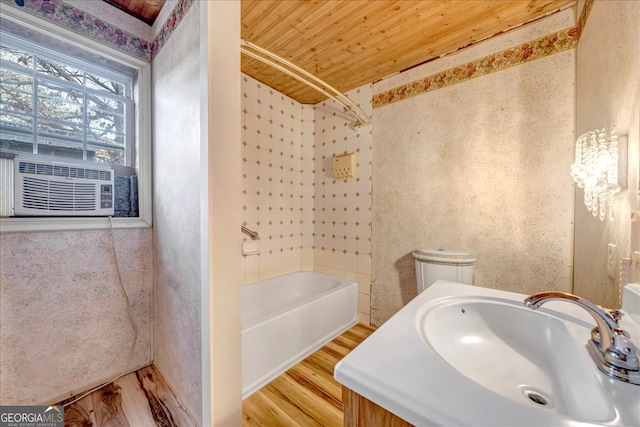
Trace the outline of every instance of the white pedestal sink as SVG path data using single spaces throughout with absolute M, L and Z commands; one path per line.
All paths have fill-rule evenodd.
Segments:
M 336 366 L 335 377 L 342 384 L 416 426 L 447 426 L 580 426 L 585 425 L 640 426 L 640 387 L 611 378 L 598 370 L 584 346 L 595 324 L 592 317 L 579 307 L 561 302 L 550 302 L 536 312 L 523 306 L 525 295 L 447 282 L 438 281 L 418 296 L 383 325 Z M 621 326 L 628 331 L 635 342 L 640 342 L 640 326 L 632 316 L 623 316 Z

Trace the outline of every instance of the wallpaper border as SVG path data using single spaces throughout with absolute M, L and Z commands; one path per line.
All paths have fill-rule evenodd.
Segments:
M 594 0 L 586 0 L 577 25 L 484 57 L 410 82 L 376 94 L 372 98 L 373 109 L 378 108 L 433 91 L 519 65 L 576 47 L 582 30 L 585 25 Z
M 150 43 L 115 26 L 60 0 L 24 0 L 24 6 L 18 6 L 14 0 L 0 0 L 1 4 L 7 5 L 24 11 L 32 15 L 50 22 L 81 35 L 101 43 L 147 62 L 151 62 L 151 56 Z
M 153 59 L 166 43 L 196 0 L 180 0 L 173 9 L 163 24 L 158 34 L 152 42 L 142 39 L 96 17 L 60 0 L 24 0 L 24 6 L 18 6 L 14 0 L 0 0 L 0 4 L 6 5 L 23 10 L 28 13 L 81 35 L 123 52 L 134 57 L 151 63 Z
M 154 39 L 150 46 L 150 51 L 149 56 L 152 60 L 159 52 L 162 49 L 196 0 L 180 0 L 173 9 L 163 24 L 158 34 Z

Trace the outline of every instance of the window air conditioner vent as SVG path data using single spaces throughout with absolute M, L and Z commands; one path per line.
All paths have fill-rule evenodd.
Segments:
M 16 158 L 14 182 L 15 186 L 14 197 L 14 215 L 22 216 L 112 216 L 114 212 L 114 176 L 113 171 L 109 166 L 88 167 L 72 164 L 64 164 L 57 162 L 26 161 Z
M 85 168 L 65 166 L 54 164 L 38 163 L 23 161 L 19 161 L 19 173 L 29 174 L 46 175 L 64 177 L 81 178 L 96 179 L 110 181 L 112 174 L 111 170 Z

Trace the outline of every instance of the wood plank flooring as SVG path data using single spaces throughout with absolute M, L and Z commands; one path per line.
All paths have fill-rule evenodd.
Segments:
M 373 332 L 374 328 L 361 324 L 357 324 L 296 365 L 243 401 L 243 427 L 260 426 L 265 427 L 312 427 L 343 427 L 343 407 L 342 386 L 333 379 L 333 372 L 336 364 L 340 360 Z
M 297 427 L 343 427 L 343 407 L 342 386 L 332 378 L 335 364 L 372 333 L 376 329 L 359 323 L 342 334 L 243 401 L 243 427 L 277 427 L 282 426 Z M 65 408 L 65 427 L 192 427 L 196 425 L 178 401 L 158 370 L 153 366 L 149 366 L 121 378 L 109 385 L 90 394 Z
M 104 387 L 88 395 L 65 408 L 65 427 L 150 427 L 154 426 L 173 427 L 192 427 L 196 425 L 189 416 L 166 383 L 158 370 L 152 365 L 127 375 Z

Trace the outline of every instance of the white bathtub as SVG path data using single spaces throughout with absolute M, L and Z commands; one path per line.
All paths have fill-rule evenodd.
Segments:
M 241 288 L 242 318 L 242 391 L 243 399 L 247 397 L 338 335 L 357 323 L 358 317 L 357 310 L 358 286 L 356 282 L 316 272 L 304 272 L 300 271 L 245 285 Z

